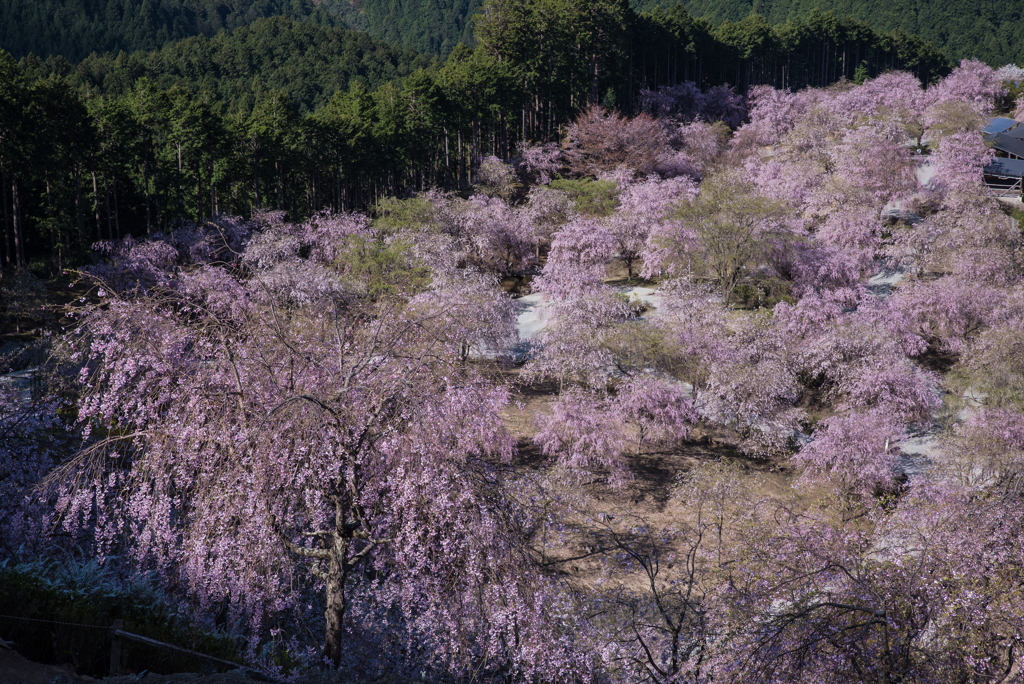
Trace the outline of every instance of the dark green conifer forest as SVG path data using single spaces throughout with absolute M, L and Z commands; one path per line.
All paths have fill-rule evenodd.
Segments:
M 474 183 L 474 163 L 483 155 L 512 158 L 521 142 L 559 141 L 565 125 L 591 104 L 637 113 L 640 92 L 690 81 L 705 89 L 726 84 L 741 95 L 758 83 L 794 89 L 868 77 L 893 69 L 908 70 L 926 83 L 947 73 L 953 62 L 933 45 L 902 31 L 880 32 L 857 20 L 816 13 L 777 26 L 757 13 L 717 25 L 695 17 L 681 4 L 637 13 L 626 0 L 488 0 L 472 24 L 454 18 L 475 11 L 472 3 L 454 8 L 391 5 L 384 15 L 367 3 L 359 16 L 391 26 L 397 46 L 345 28 L 344 13 L 326 2 L 217 5 L 144 3 L 119 14 L 94 3 L 64 3 L 49 14 L 4 0 L 0 67 L 0 177 L 4 264 L 52 273 L 86 259 L 94 241 L 128 234 L 143 235 L 215 214 L 277 209 L 299 219 L 319 211 L 364 209 L 384 197 L 432 187 L 461 191 Z M 406 29 L 400 17 L 423 10 L 434 18 Z M 102 53 L 75 48 L 74 36 L 91 36 L 84 43 L 110 48 Z M 70 17 L 60 33 L 48 29 L 47 18 Z
M 279 16 L 302 22 L 367 31 L 373 38 L 444 58 L 460 43 L 472 45 L 472 18 L 483 5 L 479 0 L 76 0 L 3 0 L 0 4 L 0 46 L 18 58 L 31 53 L 43 58 L 57 54 L 74 63 L 94 53 L 161 49 L 166 43 L 194 36 L 212 37 L 222 30 L 240 28 L 262 18 Z M 706 19 L 713 26 L 742 22 L 755 13 L 785 34 L 820 20 L 819 14 L 829 13 L 838 18 L 850 17 L 883 34 L 898 31 L 928 41 L 954 61 L 971 57 L 995 64 L 1024 61 L 1024 9 L 1015 2 L 964 3 L 953 0 L 913 0 L 897 3 L 862 0 L 684 0 L 682 5 L 692 17 Z M 671 8 L 677 0 L 631 0 L 632 9 L 637 12 Z
M 902 0 L 898 3 L 875 0 L 684 0 L 683 5 L 693 16 L 705 18 L 717 25 L 727 22 L 740 22 L 753 13 L 763 16 L 770 25 L 779 26 L 795 20 L 807 19 L 816 13 L 830 13 L 838 17 L 849 17 L 863 22 L 873 30 L 885 32 L 898 30 L 932 43 L 952 59 L 976 58 L 994 65 L 1024 62 L 1024 6 L 1017 2 L 998 2 L 988 1 L 969 3 L 953 0 Z M 657 7 L 671 7 L 675 0 L 637 0 L 633 5 L 639 10 L 648 11 Z

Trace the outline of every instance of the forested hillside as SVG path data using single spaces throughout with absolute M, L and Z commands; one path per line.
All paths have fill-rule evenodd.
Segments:
M 4 0 L 0 5 L 0 46 L 16 57 L 60 55 L 74 63 L 91 54 L 158 50 L 169 42 L 193 36 L 213 37 L 222 29 L 236 29 L 262 18 L 279 16 L 314 24 L 368 31 L 374 38 L 431 55 L 445 57 L 460 43 L 473 46 L 472 20 L 482 7 L 481 0 L 202 0 L 81 0 L 71 3 L 56 1 Z M 782 49 L 802 39 L 797 35 L 808 26 L 822 25 L 825 32 L 835 40 L 841 40 L 838 18 L 851 18 L 884 35 L 900 32 L 932 43 L 952 61 L 974 57 L 995 65 L 1024 62 L 1024 16 L 1018 4 L 989 2 L 980 6 L 945 0 L 918 0 L 897 4 L 864 0 L 686 0 L 683 4 L 691 16 L 709 21 L 709 28 L 743 21 L 755 13 L 777 29 Z M 525 12 L 536 12 L 540 6 L 553 15 L 564 14 L 572 3 L 541 2 L 521 3 Z M 676 0 L 630 0 L 636 13 L 672 7 Z M 835 18 L 823 22 L 820 13 L 831 13 Z
M 138 79 L 144 77 L 161 89 L 177 84 L 212 101 L 218 101 L 234 109 L 251 111 L 256 93 L 270 89 L 278 90 L 286 94 L 290 103 L 301 111 L 308 111 L 323 105 L 334 93 L 359 83 L 371 90 L 434 63 L 432 58 L 375 40 L 365 33 L 272 16 L 210 38 L 198 36 L 168 43 L 159 50 L 117 54 L 91 55 L 75 65 L 57 56 L 44 61 L 24 57 L 22 64 L 30 79 L 53 76 L 66 78 L 83 92 L 117 96 L 126 94 Z
M 225 212 L 249 214 L 272 207 L 302 218 L 328 208 L 338 211 L 367 207 L 385 196 L 434 187 L 464 191 L 476 181 L 478 159 L 488 154 L 510 159 L 523 143 L 560 141 L 567 125 L 589 106 L 600 105 L 627 113 L 672 111 L 675 116 L 692 119 L 699 103 L 705 116 L 738 127 L 746 114 L 742 98 L 756 84 L 795 89 L 869 77 L 893 68 L 907 70 L 926 83 L 948 71 L 948 62 L 927 45 L 909 36 L 882 36 L 852 22 L 840 24 L 849 41 L 841 46 L 815 23 L 804 26 L 784 50 L 764 21 L 750 20 L 716 32 L 680 7 L 636 16 L 625 2 L 538 3 L 531 8 L 495 0 L 480 21 L 477 48 L 456 48 L 443 65 L 416 53 L 399 51 L 359 33 L 282 18 L 263 19 L 212 38 L 199 36 L 168 44 L 158 51 L 88 57 L 76 66 L 62 59 L 2 58 L 5 115 L 0 123 L 0 163 L 6 224 L 20 241 L 21 249 L 4 248 L 10 264 L 38 263 L 44 271 L 82 262 L 94 240 L 105 235 L 141 234 Z
M 363 28 L 358 13 L 344 0 L 328 0 L 320 2 L 309 0 L 183 0 L 78 0 L 72 3 L 61 0 L 4 0 L 0 5 L 0 46 L 18 58 L 32 53 L 43 58 L 58 54 L 74 63 L 93 53 L 159 49 L 169 42 L 197 35 L 212 37 L 223 29 L 239 28 L 263 17 L 280 16 L 323 24 Z
M 361 0 L 362 17 L 368 30 L 374 37 L 430 54 L 446 57 L 460 42 L 467 45 L 472 45 L 472 18 L 481 9 L 482 0 Z
M 345 0 L 157 0 L 81 0 L 74 2 L 59 0 L 3 0 L 0 4 L 0 47 L 18 58 L 32 54 L 44 59 L 57 54 L 74 63 L 92 54 L 158 50 L 168 43 L 195 36 L 213 37 L 221 31 L 243 27 L 263 18 L 280 17 L 325 26 L 334 26 L 369 32 L 375 38 L 432 55 L 447 56 L 459 42 L 472 43 L 470 21 L 482 6 L 480 0 L 372 0 L 360 2 Z
M 967 3 L 956 0 L 910 0 L 898 2 L 887 2 L 879 0 L 685 0 L 684 5 L 693 16 L 705 18 L 717 25 L 727 21 L 739 22 L 755 11 L 773 25 L 782 25 L 794 19 L 806 19 L 816 12 L 831 13 L 838 17 L 851 17 L 864 22 L 874 30 L 885 32 L 899 30 L 933 43 L 951 59 L 977 58 L 994 65 L 1024 62 L 1024 10 L 1019 2 L 991 2 Z M 634 6 L 641 10 L 671 6 L 675 0 L 635 0 Z

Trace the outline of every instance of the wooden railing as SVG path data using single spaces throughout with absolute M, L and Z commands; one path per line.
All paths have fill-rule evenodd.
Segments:
M 123 630 L 123 620 L 115 620 L 111 628 L 112 632 L 112 638 L 110 658 L 110 676 L 117 676 L 120 672 L 122 638 L 169 651 L 201 659 L 223 666 L 240 670 L 248 677 L 254 680 L 276 684 L 286 684 L 279 680 L 231 661 L 212 656 Z
M 986 181 L 986 185 L 989 187 L 995 197 L 1015 197 L 1020 198 L 1022 195 L 1022 178 L 1012 179 L 1007 178 L 996 181 Z

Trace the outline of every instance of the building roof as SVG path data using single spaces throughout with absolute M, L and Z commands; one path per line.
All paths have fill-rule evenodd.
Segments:
M 1019 126 L 1020 122 L 1005 118 L 992 118 L 982 130 L 983 136 L 986 142 L 996 149 L 1005 153 L 1024 158 L 1024 126 Z
M 1020 123 L 1012 119 L 1001 117 L 997 117 L 990 120 L 986 126 L 982 130 L 983 134 L 993 135 L 1004 132 L 1015 127 Z
M 989 176 L 996 176 L 1020 178 L 1024 178 L 1024 160 L 1009 159 L 1003 158 L 996 158 L 992 163 L 984 167 L 984 175 Z
M 1012 134 L 1018 133 L 1017 129 L 1003 133 L 992 135 L 985 135 L 984 138 L 988 142 L 997 150 L 1020 157 L 1024 157 L 1024 138 Z M 1019 132 L 1024 134 L 1024 131 Z

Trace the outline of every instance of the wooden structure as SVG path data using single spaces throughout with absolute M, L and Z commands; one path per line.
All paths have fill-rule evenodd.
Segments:
M 982 130 L 983 138 L 996 152 L 997 156 L 1017 160 L 1024 159 L 1024 126 L 1012 119 L 1002 118 L 992 118 Z
M 1014 159 L 997 157 L 993 162 L 984 168 L 984 181 L 996 197 L 1024 199 L 1022 188 L 1024 184 L 1024 159 Z

